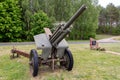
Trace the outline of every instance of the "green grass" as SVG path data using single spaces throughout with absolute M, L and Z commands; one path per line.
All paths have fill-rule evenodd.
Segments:
M 113 37 L 113 35 L 101 34 L 97 34 L 96 37 L 97 40 L 107 38 Z
M 22 80 L 26 80 L 28 75 L 27 76 L 28 71 L 27 73 L 28 69 L 27 67 L 29 66 L 25 63 L 28 63 L 26 61 L 28 60 L 24 59 L 20 60 L 18 59 L 14 60 L 10 60 L 9 56 L 7 55 L 3 55 L 5 56 L 1 56 L 0 59 L 1 59 L 0 62 L 1 63 L 0 66 L 0 80 L 17 80 L 21 79 Z M 24 73 L 24 77 L 23 75 Z M 25 61 L 22 61 L 23 60 Z
M 108 43 L 100 43 L 99 46 L 101 46 L 110 51 L 112 51 L 120 53 L 120 45 L 119 47 L 120 43 L 110 43 L 112 44 Z
M 53 72 L 51 69 L 47 68 L 40 68 L 38 76 L 34 78 L 31 75 L 29 69 L 29 64 L 28 66 L 29 61 L 28 59 L 23 57 L 12 60 L 9 59 L 10 49 L 13 47 L 11 46 L 0 46 L 0 80 L 120 80 L 120 56 L 116 55 L 110 54 L 103 52 L 91 50 L 89 48 L 89 44 L 72 44 L 68 46 L 70 46 L 70 50 L 72 51 L 74 59 L 74 65 L 73 70 L 69 72 L 65 70 L 61 69 L 58 69 Z M 120 52 L 120 46 L 119 48 L 120 43 L 114 43 L 110 44 L 100 44 L 102 48 L 103 47 L 104 47 L 109 50 Z M 32 49 L 36 47 L 33 45 L 25 45 L 23 46 L 16 46 L 17 48 L 26 52 L 30 52 L 31 48 Z

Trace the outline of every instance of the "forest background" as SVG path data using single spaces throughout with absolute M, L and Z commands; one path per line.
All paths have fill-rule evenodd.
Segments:
M 72 15 L 77 11 L 82 4 L 84 4 L 87 6 L 87 10 L 72 24 L 72 27 L 71 32 L 67 38 L 67 39 L 72 40 L 86 40 L 90 38 L 91 37 L 95 38 L 96 34 L 104 34 L 119 35 L 120 33 L 120 6 L 114 6 L 112 3 L 108 4 L 106 8 L 101 7 L 103 6 L 98 5 L 98 0 L 0 0 L 0 42 L 14 42 L 29 41 L 33 41 L 33 36 L 37 34 L 42 33 L 44 32 L 43 28 L 45 27 L 49 27 L 52 30 L 57 26 L 56 23 L 63 23 L 67 22 Z

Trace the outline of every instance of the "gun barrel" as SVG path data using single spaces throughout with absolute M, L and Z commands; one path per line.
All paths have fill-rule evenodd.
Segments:
M 80 16 L 87 7 L 84 5 L 82 5 L 79 9 L 69 20 L 64 26 L 59 26 L 57 29 L 50 38 L 49 41 L 50 39 L 50 41 L 53 46 L 57 46 L 64 38 L 70 31 L 69 30 L 70 25 Z
M 82 5 L 76 13 L 72 16 L 64 27 L 64 30 L 68 28 L 78 17 L 82 14 L 87 7 L 84 5 Z

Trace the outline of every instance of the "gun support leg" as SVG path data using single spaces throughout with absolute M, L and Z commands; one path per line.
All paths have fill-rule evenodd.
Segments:
M 10 59 L 18 58 L 19 57 L 19 53 L 18 55 L 13 49 L 11 50 L 12 54 L 10 55 Z
M 52 59 L 52 68 L 53 72 L 55 68 L 54 66 L 55 64 L 55 60 L 53 59 Z
M 12 57 L 15 58 L 15 53 L 17 58 L 18 57 L 20 56 L 18 55 L 21 55 L 28 58 L 31 56 L 27 53 L 19 50 L 13 49 L 11 51 L 13 55 Z

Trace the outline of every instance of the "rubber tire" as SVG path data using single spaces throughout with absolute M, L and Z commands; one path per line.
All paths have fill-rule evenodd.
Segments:
M 68 71 L 71 71 L 73 67 L 74 62 L 72 53 L 71 52 L 69 49 L 65 49 L 65 54 L 64 52 L 65 55 L 64 56 L 68 57 L 69 63 L 68 65 L 66 62 L 65 66 Z
M 30 52 L 30 60 L 31 62 L 33 57 L 33 65 L 34 63 L 33 68 L 33 74 L 32 72 L 33 77 L 37 76 L 38 74 L 39 67 L 38 60 L 38 54 L 36 50 L 34 49 L 33 48 Z

